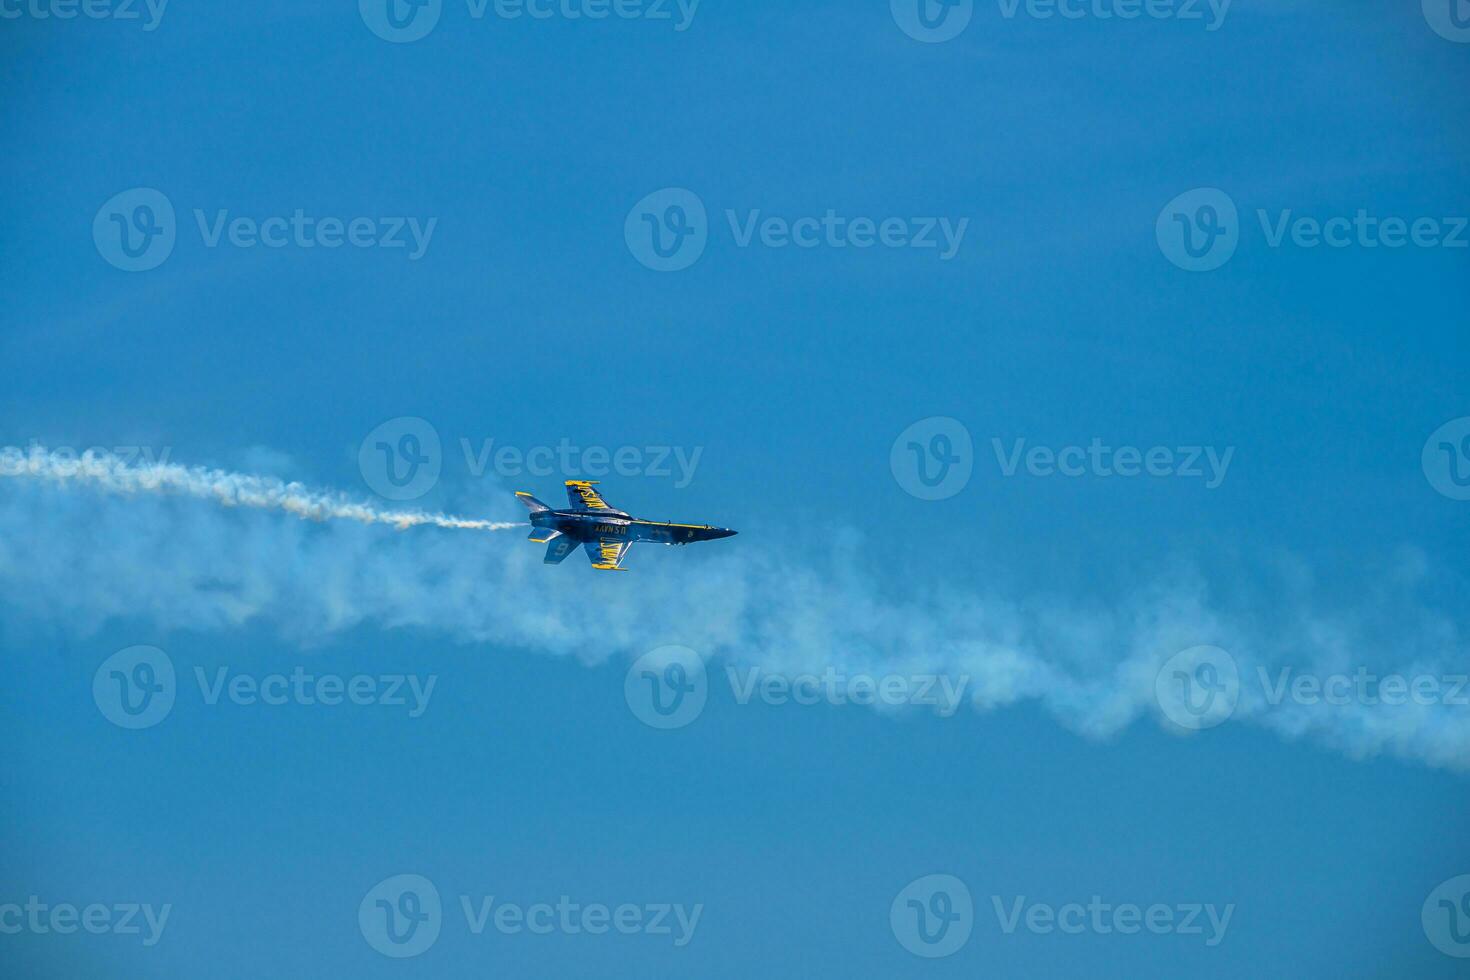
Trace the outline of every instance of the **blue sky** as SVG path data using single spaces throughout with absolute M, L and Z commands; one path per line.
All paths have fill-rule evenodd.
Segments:
M 1470 388 L 1466 383 L 1467 45 L 1449 9 L 1249 0 L 1121 20 L 1120 5 L 961 5 L 927 42 L 901 2 L 665 5 L 634 17 L 507 16 L 446 0 L 425 36 L 399 44 L 374 34 L 375 5 L 274 3 L 59 21 L 41 1 L 3 5 L 4 68 L 0 446 L 114 449 L 339 492 L 370 507 L 521 521 L 515 488 L 560 504 L 563 482 L 623 449 L 631 469 L 601 477 L 608 500 L 640 516 L 734 526 L 740 536 L 683 550 L 634 546 L 623 574 L 544 565 L 522 531 L 397 530 L 70 482 L 0 478 L 0 651 L 4 654 L 0 959 L 15 976 L 543 975 L 1461 976 L 1469 934 L 1469 710 L 1450 693 L 1465 672 Z M 740 696 L 750 675 L 963 683 L 955 712 Z M 542 902 L 638 908 L 631 934 L 471 928 L 486 897 L 524 912 Z M 170 906 L 161 934 L 10 927 L 31 895 L 50 905 Z M 113 669 L 132 679 L 139 659 L 174 670 L 173 701 L 148 727 L 125 728 L 108 700 Z M 672 658 L 702 673 L 703 708 L 679 728 L 653 728 L 641 684 Z M 438 475 L 398 501 L 374 459 L 380 435 L 428 437 Z M 436 938 L 420 951 L 377 928 L 407 890 L 399 875 L 427 880 L 440 899 Z M 1387 705 L 1376 682 L 1335 705 L 1286 684 L 1395 673 L 1438 685 L 1434 704 Z M 375 680 L 362 705 L 229 694 L 294 673 Z M 1172 927 L 1046 929 L 1047 913 L 1090 904 L 1166 908 Z M 1184 715 L 1165 695 L 1178 665 L 1196 683 L 1235 670 L 1229 717 Z M 942 432 L 963 471 L 928 500 L 917 468 Z M 649 224 L 699 229 L 673 271 L 658 271 Z M 116 224 L 172 233 L 130 272 Z M 663 905 L 701 911 L 684 942 L 649 926 Z M 1162 475 L 1118 475 L 1118 451 L 1154 450 Z M 560 455 L 536 475 L 493 453 Z M 1205 229 L 1224 201 L 1236 213 L 1217 249 Z M 936 944 L 921 935 L 945 908 L 959 916 Z M 1181 227 L 1215 268 L 1190 272 Z M 784 243 L 804 218 L 812 247 Z M 1316 240 L 1335 217 L 1341 248 Z

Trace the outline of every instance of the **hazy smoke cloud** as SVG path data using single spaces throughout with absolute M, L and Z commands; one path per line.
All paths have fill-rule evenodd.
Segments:
M 1283 668 L 1322 675 L 1358 671 L 1452 677 L 1467 670 L 1461 623 L 1423 598 L 1434 577 L 1414 559 L 1384 570 L 1373 593 L 1338 607 L 1323 606 L 1304 573 L 1277 576 L 1252 596 L 1221 597 L 1197 576 L 1176 573 L 1167 584 L 1130 590 L 1126 602 L 1090 603 L 947 590 L 896 596 L 893 586 L 866 577 L 854 538 L 833 532 L 829 553 L 806 548 L 767 554 L 742 537 L 741 548 L 686 550 L 674 561 L 647 560 L 625 575 L 594 575 L 581 568 L 543 569 L 541 550 L 509 536 L 437 533 L 431 527 L 489 529 L 513 525 L 375 508 L 270 479 L 175 466 L 133 467 L 97 460 L 78 474 L 41 464 L 33 479 L 0 479 L 0 600 L 19 614 L 87 632 L 114 618 L 147 619 L 166 629 L 224 629 L 263 621 L 293 641 L 314 644 L 360 624 L 419 628 L 461 641 L 517 647 L 595 662 L 638 654 L 664 643 L 682 643 L 713 659 L 791 674 L 834 667 L 845 672 L 967 675 L 966 696 L 978 711 L 1036 701 L 1073 731 L 1105 739 L 1146 715 L 1179 732 L 1159 708 L 1155 685 L 1161 666 L 1181 650 L 1208 643 L 1229 650 L 1239 667 L 1240 693 L 1231 721 L 1264 725 L 1287 737 L 1307 736 L 1357 757 L 1383 753 L 1456 770 L 1470 769 L 1470 709 L 1447 699 L 1430 705 L 1282 700 L 1270 696 Z M 254 508 L 278 509 L 303 516 L 427 529 L 405 535 L 358 523 L 290 521 Z M 0 455 L 9 476 L 17 456 Z M 195 496 L 230 505 L 209 508 Z

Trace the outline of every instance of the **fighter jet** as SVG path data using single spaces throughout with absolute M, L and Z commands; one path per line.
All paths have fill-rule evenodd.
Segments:
M 678 545 L 733 536 L 737 531 L 713 526 L 642 520 L 609 506 L 594 487 L 597 481 L 569 480 L 565 484 L 571 507 L 565 510 L 554 510 L 527 492 L 518 490 L 515 495 L 529 510 L 533 530 L 530 536 L 532 542 L 549 544 L 543 561 L 547 564 L 559 564 L 581 544 L 595 570 L 624 570 L 622 564 L 633 542 L 645 542 Z

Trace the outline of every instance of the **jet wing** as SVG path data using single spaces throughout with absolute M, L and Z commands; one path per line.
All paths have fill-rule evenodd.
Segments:
M 573 509 L 593 512 L 613 510 L 593 487 L 597 481 L 570 480 L 565 482 L 569 501 Z
M 595 541 L 584 542 L 584 547 L 594 569 L 601 570 L 622 570 L 621 564 L 633 542 L 611 538 L 603 538 Z

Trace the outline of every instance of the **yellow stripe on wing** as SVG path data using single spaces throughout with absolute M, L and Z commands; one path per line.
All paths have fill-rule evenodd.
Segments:
M 646 520 L 636 519 L 632 523 L 649 526 L 668 527 L 677 527 L 697 529 L 712 529 L 712 525 L 700 525 L 671 522 L 658 522 Z

